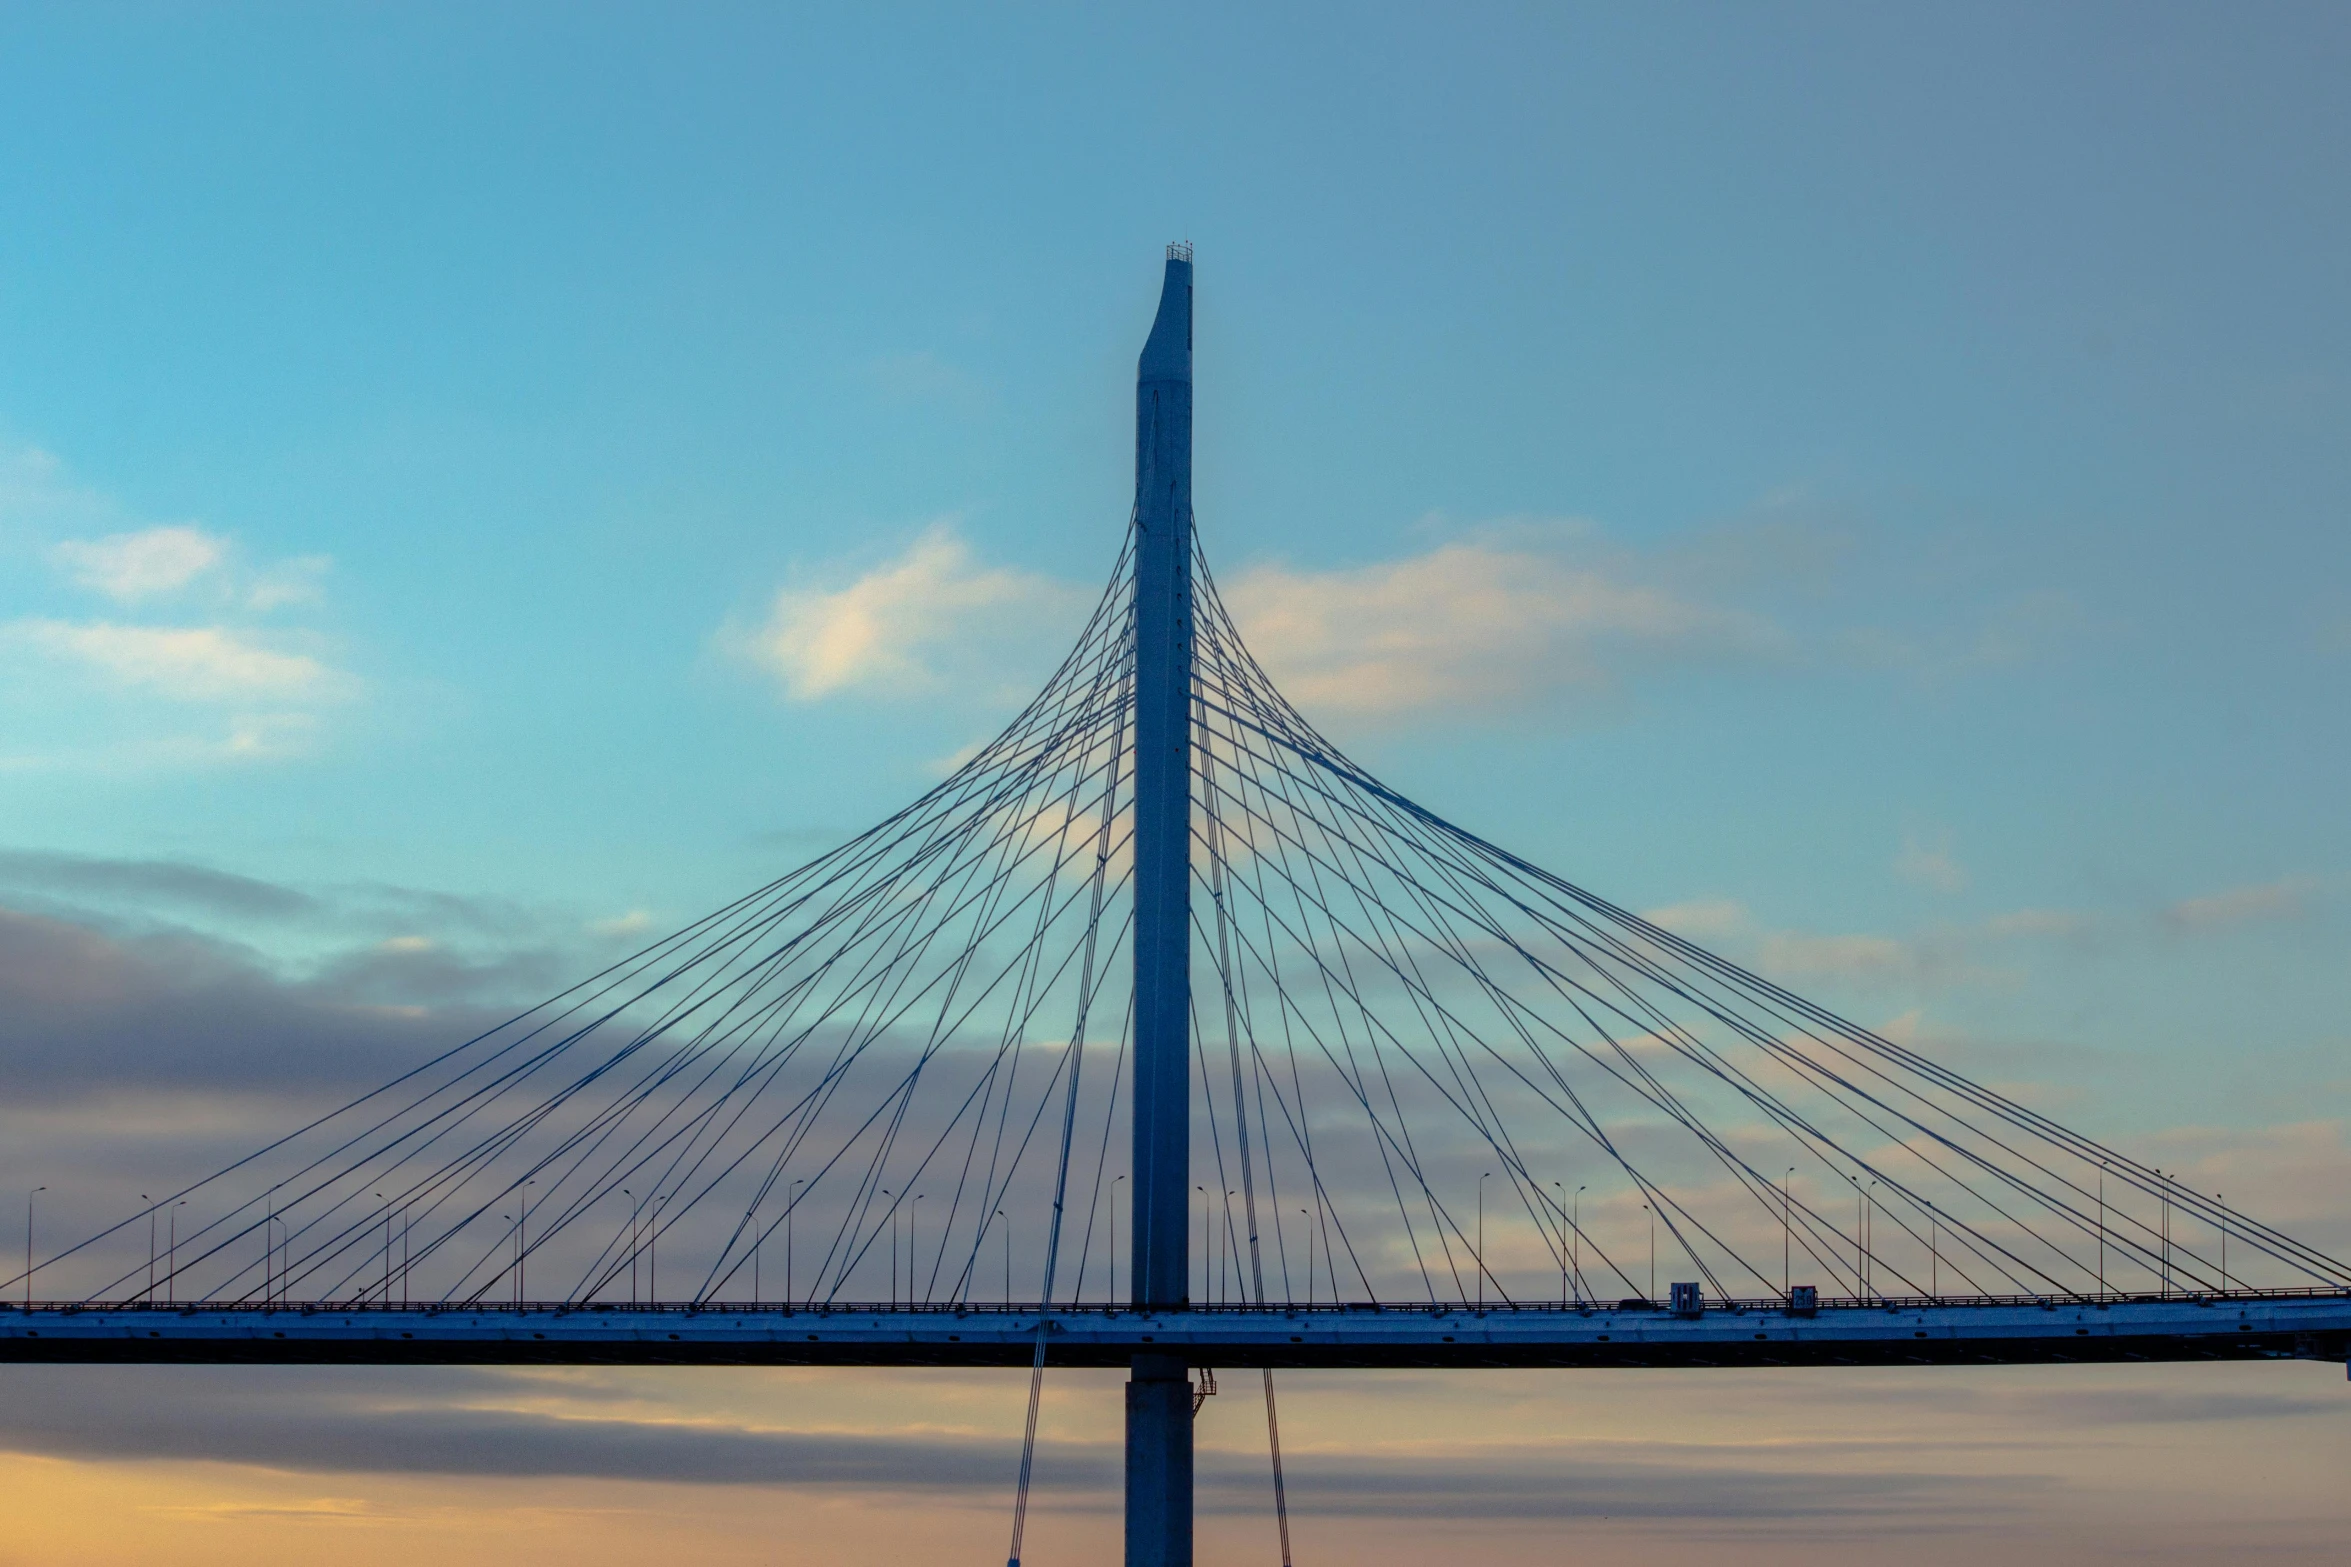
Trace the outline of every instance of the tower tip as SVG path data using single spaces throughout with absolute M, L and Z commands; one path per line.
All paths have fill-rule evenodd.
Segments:
M 1166 247 L 1166 259 L 1190 263 L 1193 259 L 1193 245 L 1187 240 L 1171 242 Z

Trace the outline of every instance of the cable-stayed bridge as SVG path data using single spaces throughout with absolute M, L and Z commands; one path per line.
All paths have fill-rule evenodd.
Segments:
M 1191 1560 L 1191 1421 L 1215 1367 L 1261 1369 L 1281 1508 L 1273 1371 L 1289 1367 L 1959 1364 L 2347 1356 L 2351 1266 L 1447 822 L 1378 782 L 1290 706 L 1246 648 L 1194 538 L 1190 495 L 1192 258 L 1176 247 L 1139 372 L 1136 505 L 1108 583 L 1067 659 L 1012 724 L 945 782 L 845 845 L 69 1247 L 24 1259 L 0 1316 L 0 1357 L 14 1360 L 1014 1365 L 1048 1364 L 1128 1367 L 1128 1561 L 1160 1567 Z

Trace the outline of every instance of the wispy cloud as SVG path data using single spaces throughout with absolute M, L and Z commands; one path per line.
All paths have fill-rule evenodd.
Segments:
M 617 916 L 592 921 L 589 926 L 590 933 L 610 938 L 625 938 L 643 935 L 653 928 L 654 920 L 650 911 L 637 907 Z
M 959 412 L 970 414 L 982 413 L 993 404 L 993 391 L 986 382 L 970 371 L 924 350 L 883 356 L 868 364 L 867 373 L 874 385 L 893 401 L 942 403 Z
M 2177 932 L 2192 933 L 2210 931 L 2256 921 L 2298 918 L 2305 913 L 2315 883 L 2308 877 L 2290 877 L 2270 882 L 2235 887 L 2173 903 L 2161 912 L 2162 922 Z
M 220 565 L 227 553 L 225 541 L 190 525 L 151 528 L 92 540 L 67 540 L 50 547 L 49 559 L 78 584 L 120 602 L 133 603 L 174 593 Z
M 1947 830 L 1931 834 L 1909 833 L 1893 863 L 1894 872 L 1904 880 L 1947 894 L 1964 890 L 1969 882 L 1968 873 L 1955 857 L 1951 835 Z
M 1749 912 L 1737 901 L 1725 898 L 1712 898 L 1691 901 L 1642 911 L 1643 918 L 1687 939 L 1698 941 L 1734 936 L 1745 930 L 1751 923 Z
M 253 634 L 225 627 L 161 628 L 99 622 L 78 624 L 46 619 L 26 619 L 0 629 L 0 635 L 47 658 L 84 669 L 117 686 L 144 689 L 177 701 L 232 702 L 263 698 L 317 698 L 336 695 L 345 683 L 340 675 L 309 654 L 276 650 L 261 643 Z
M 330 662 L 326 638 L 263 619 L 282 610 L 319 601 L 331 560 L 310 554 L 259 565 L 243 557 L 232 538 L 190 522 L 132 527 L 106 495 L 70 481 L 63 464 L 48 452 L 21 449 L 0 455 L 0 521 L 50 539 L 38 552 L 56 574 L 44 588 L 37 577 L 21 579 L 23 612 L 0 623 L 0 697 L 9 707 L 0 771 L 130 771 L 284 759 L 313 750 L 327 709 L 359 694 L 359 681 Z M 104 614 L 85 619 L 86 594 L 108 601 Z
M 2098 922 L 2093 916 L 2080 911 L 2028 908 L 1991 916 L 1982 923 L 1982 930 L 1988 936 L 1999 939 L 2045 939 L 2078 937 L 2091 931 Z
M 1825 981 L 1878 988 L 1921 989 L 1964 983 L 2009 983 L 2013 953 L 1994 954 L 1992 945 L 2080 938 L 2098 924 L 2089 914 L 2063 910 L 2029 909 L 1997 914 L 1975 922 L 1937 923 L 1905 935 L 1870 932 L 1823 933 L 1768 925 L 1737 899 L 1710 897 L 1644 910 L 1643 917 L 1686 939 L 1712 946 L 1753 965 L 1766 978 L 1789 981 Z
M 1603 692 L 1660 663 L 1774 657 L 1785 641 L 1776 626 L 1755 615 L 1678 592 L 1624 553 L 1598 550 L 1588 529 L 1523 526 L 1447 543 L 1418 555 L 1349 568 L 1311 571 L 1277 563 L 1243 570 L 1222 591 L 1246 638 L 1291 696 L 1306 706 L 1382 718 L 1518 707 L 1570 692 Z
M 794 701 L 812 701 L 843 694 L 912 695 L 939 691 L 984 664 L 977 652 L 991 645 L 1032 637 L 1040 627 L 1066 624 L 1080 595 L 1073 587 L 1040 574 L 980 564 L 951 519 L 930 525 L 903 553 L 835 587 L 788 587 L 776 595 L 764 620 L 754 628 L 729 628 L 719 638 L 722 647 L 774 675 Z

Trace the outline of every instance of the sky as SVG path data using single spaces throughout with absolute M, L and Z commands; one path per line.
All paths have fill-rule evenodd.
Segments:
M 0 9 L 0 1176 L 62 1234 L 116 1217 L 123 1186 L 268 1128 L 786 870 L 936 782 L 1049 673 L 1114 562 L 1131 495 L 1130 382 L 1170 239 L 1197 245 L 1198 530 L 1245 635 L 1295 701 L 1389 783 L 1464 826 L 2213 1190 L 2320 1244 L 2351 1245 L 2345 1149 L 2351 497 L 2351 16 L 2331 5 L 1059 7 L 13 5 Z M 2053 1560 L 2325 1559 L 2349 1437 L 2331 1366 L 1711 1377 L 1300 1377 L 1291 1400 L 1303 1558 L 1551 1560 L 1564 1538 L 1659 1556 Z M 988 1376 L 83 1372 L 11 1370 L 0 1482 L 26 1529 L 0 1561 L 189 1560 L 642 1558 L 881 1561 L 996 1537 L 1019 1390 Z M 1075 1375 L 1054 1387 L 1037 1562 L 1082 1559 L 1106 1538 L 1115 1393 Z M 1213 1405 L 1218 1550 L 1265 1549 L 1245 1399 Z

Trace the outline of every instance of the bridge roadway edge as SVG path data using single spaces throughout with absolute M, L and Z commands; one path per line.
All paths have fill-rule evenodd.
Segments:
M 2225 1296 L 2053 1303 L 1826 1305 L 1805 1316 L 1772 1304 L 1716 1305 L 1693 1317 L 1655 1309 L 1324 1307 L 1161 1312 L 1091 1307 L 1046 1311 L 1050 1362 L 1060 1367 L 1126 1367 L 1139 1352 L 1231 1369 L 1426 1369 L 1977 1365 L 2275 1359 L 2345 1360 L 2351 1352 L 2351 1294 L 2307 1297 Z M 1017 1367 L 1029 1364 L 1040 1316 L 1036 1308 L 768 1308 L 545 1305 L 399 1308 L 296 1303 L 265 1310 L 232 1306 L 46 1305 L 0 1307 L 0 1363 L 568 1364 Z

